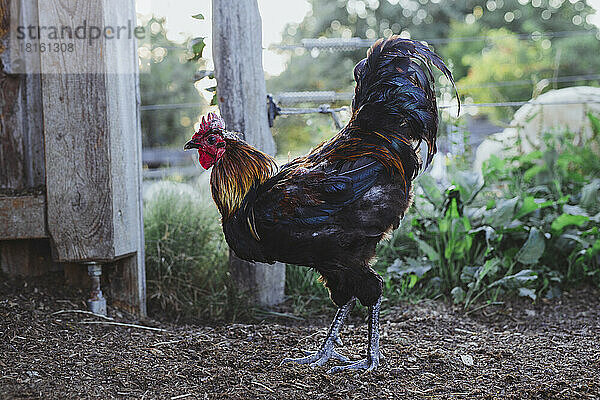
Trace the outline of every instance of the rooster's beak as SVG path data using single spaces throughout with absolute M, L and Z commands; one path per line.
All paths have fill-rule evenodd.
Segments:
M 198 148 L 200 147 L 198 143 L 193 140 L 189 140 L 184 146 L 184 150 L 195 149 L 193 148 Z

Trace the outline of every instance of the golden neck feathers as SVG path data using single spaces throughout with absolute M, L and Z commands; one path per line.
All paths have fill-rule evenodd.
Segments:
M 263 183 L 273 175 L 278 167 L 272 157 L 254 148 L 241 140 L 226 137 L 226 150 L 224 154 L 214 166 L 211 175 L 211 188 L 213 198 L 224 220 L 226 220 L 238 210 L 242 204 L 245 197 L 252 187 Z

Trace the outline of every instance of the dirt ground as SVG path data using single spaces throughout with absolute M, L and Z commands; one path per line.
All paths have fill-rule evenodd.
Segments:
M 110 320 L 64 310 L 85 310 L 82 294 L 45 283 L 9 282 L 0 278 L 0 398 L 13 399 L 45 398 L 230 399 L 481 399 L 600 399 L 600 293 L 587 290 L 565 294 L 562 299 L 534 304 L 522 301 L 470 315 L 441 302 L 422 302 L 418 304 L 383 304 L 387 311 L 382 322 L 382 348 L 386 356 L 386 363 L 373 373 L 345 372 L 328 376 L 325 371 L 334 364 L 330 362 L 323 368 L 279 364 L 283 357 L 301 356 L 301 349 L 316 349 L 326 334 L 325 320 L 300 322 L 266 321 L 254 325 L 236 324 L 217 326 L 177 326 L 149 320 L 135 321 L 113 309 L 109 310 Z M 357 358 L 364 353 L 367 333 L 360 312 L 356 312 L 342 332 L 344 343 L 341 353 Z M 156 328 L 152 330 L 116 325 L 106 325 L 102 322 L 132 323 Z

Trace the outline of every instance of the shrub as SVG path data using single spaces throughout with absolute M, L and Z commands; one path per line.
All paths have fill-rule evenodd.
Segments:
M 433 295 L 437 293 L 450 294 L 455 301 L 468 307 L 477 300 L 486 299 L 493 302 L 504 293 L 516 293 L 534 300 L 540 296 L 551 297 L 559 295 L 562 289 L 586 282 L 600 286 L 600 234 L 597 226 L 600 221 L 598 145 L 598 134 L 583 146 L 573 146 L 573 134 L 562 134 L 546 135 L 544 147 L 532 153 L 502 160 L 494 156 L 486 163 L 483 180 L 475 173 L 457 171 L 453 173 L 453 186 L 443 192 L 428 174 L 419 179 L 420 193 L 402 228 L 396 231 L 389 242 L 379 247 L 379 269 L 387 268 L 387 279 L 398 294 L 423 292 Z
M 238 319 L 240 310 L 245 314 L 247 307 L 235 307 L 240 298 L 230 286 L 227 269 L 228 251 L 220 226 L 218 213 L 211 199 L 206 195 L 189 185 L 171 182 L 162 182 L 151 187 L 144 205 L 144 221 L 148 304 L 149 312 L 172 318 L 182 318 L 186 320 L 208 320 L 212 321 Z

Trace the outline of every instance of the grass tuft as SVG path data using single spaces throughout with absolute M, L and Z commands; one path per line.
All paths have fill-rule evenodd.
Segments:
M 190 185 L 172 182 L 161 182 L 151 186 L 147 192 L 144 208 L 144 218 L 148 305 L 149 313 L 169 319 L 180 319 L 186 321 L 213 321 L 236 320 L 244 317 L 249 307 L 237 307 L 244 301 L 231 285 L 227 267 L 228 249 L 222 233 L 217 210 L 208 196 Z

